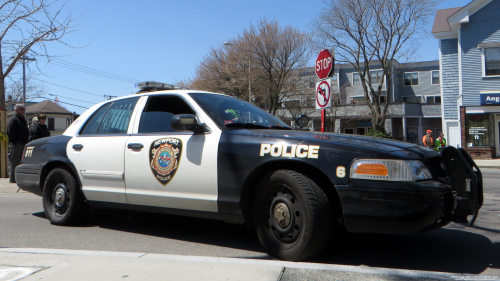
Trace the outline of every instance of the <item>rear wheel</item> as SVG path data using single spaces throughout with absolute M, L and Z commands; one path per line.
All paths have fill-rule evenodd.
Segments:
M 284 260 L 299 261 L 308 259 L 318 254 L 327 247 L 331 236 L 334 222 L 332 208 L 326 195 L 316 183 L 303 174 L 289 170 L 279 170 L 265 176 L 258 185 L 254 199 L 254 220 L 259 238 L 269 255 Z
M 82 219 L 89 209 L 89 206 L 84 201 L 83 195 L 78 188 L 78 184 L 74 176 L 68 171 L 62 168 L 56 168 L 49 173 L 45 182 L 43 192 L 43 204 L 45 213 L 50 222 L 57 225 L 69 225 L 77 222 Z

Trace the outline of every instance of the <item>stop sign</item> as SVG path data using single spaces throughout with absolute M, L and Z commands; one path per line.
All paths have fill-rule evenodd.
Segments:
M 316 60 L 316 67 L 315 71 L 318 78 L 320 79 L 324 79 L 328 77 L 329 77 L 331 71 L 332 71 L 334 62 L 332 53 L 327 49 L 323 49 L 319 54 Z

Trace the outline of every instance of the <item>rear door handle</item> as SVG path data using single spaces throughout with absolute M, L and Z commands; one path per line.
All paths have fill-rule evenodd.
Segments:
M 127 147 L 130 149 L 141 149 L 145 146 L 143 144 L 139 143 L 129 143 Z
M 75 144 L 72 146 L 74 150 L 81 150 L 83 147 L 83 145 L 79 144 Z

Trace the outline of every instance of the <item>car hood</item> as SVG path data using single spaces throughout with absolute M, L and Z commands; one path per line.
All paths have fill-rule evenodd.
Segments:
M 261 138 L 281 140 L 288 142 L 306 143 L 310 142 L 330 144 L 345 146 L 349 146 L 374 150 L 389 152 L 404 150 L 410 150 L 419 154 L 425 154 L 428 152 L 432 152 L 432 150 L 418 145 L 391 139 L 382 138 L 347 134 L 302 131 L 282 130 L 252 130 L 243 129 L 239 130 L 230 130 L 231 134 L 240 134 L 252 136 L 252 138 Z

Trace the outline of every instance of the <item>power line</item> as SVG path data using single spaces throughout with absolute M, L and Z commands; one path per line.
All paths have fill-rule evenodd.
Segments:
M 89 108 L 87 107 L 85 107 L 81 106 L 68 103 L 59 101 L 58 103 L 62 103 L 73 106 L 82 108 L 87 109 Z
M 136 83 L 136 82 L 141 80 L 139 79 L 131 78 L 113 74 L 106 72 L 94 69 L 80 65 L 62 60 L 57 58 L 54 58 L 53 60 L 59 63 L 68 65 L 76 67 L 81 68 L 87 71 L 92 71 L 103 74 L 103 75 L 107 75 L 118 78 L 119 79 L 131 81 L 132 83 Z
M 30 78 L 33 79 L 40 81 L 41 82 L 42 82 L 50 84 L 67 89 L 74 91 L 75 91 L 91 95 L 100 97 L 104 97 L 105 96 L 95 94 L 82 91 L 78 90 L 63 86 L 53 83 L 45 81 L 32 77 Z
M 76 99 L 60 95 L 51 94 L 47 94 L 49 95 L 59 97 L 61 97 L 77 101 L 87 103 L 94 104 L 96 103 L 80 100 Z
M 54 58 L 49 61 L 47 60 L 41 59 L 39 60 L 45 61 L 54 65 L 81 72 L 92 75 L 98 76 L 104 78 L 115 80 L 122 82 L 129 83 L 135 83 L 140 80 L 109 73 L 102 71 L 83 66 L 73 63 L 62 60 L 60 59 Z

